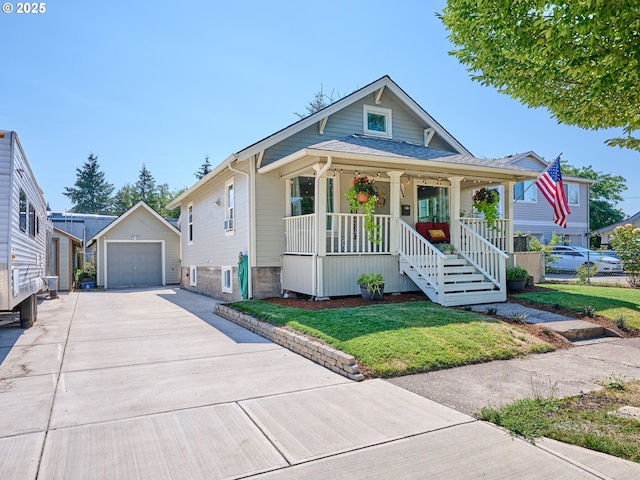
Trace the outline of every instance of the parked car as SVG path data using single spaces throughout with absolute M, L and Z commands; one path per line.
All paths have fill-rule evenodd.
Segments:
M 619 259 L 610 255 L 606 252 L 596 251 L 581 247 L 569 246 L 555 246 L 552 250 L 552 260 L 549 264 L 549 266 L 559 271 L 570 271 L 574 272 L 582 265 L 596 264 L 598 267 L 598 273 L 622 273 L 623 269 Z

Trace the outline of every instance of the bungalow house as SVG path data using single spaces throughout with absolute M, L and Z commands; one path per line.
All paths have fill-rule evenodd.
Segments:
M 156 212 L 144 202 L 140 201 L 88 240 L 88 247 L 96 249 L 96 265 L 97 285 L 106 288 L 154 286 L 180 283 L 180 231 Z
M 631 224 L 637 227 L 640 227 L 640 212 L 637 213 L 629 217 L 625 220 L 617 223 L 615 223 L 594 231 L 593 234 L 600 236 L 602 246 L 609 246 L 611 237 L 615 228 L 622 225 Z
M 535 179 L 540 171 L 503 161 L 492 161 L 476 158 L 387 76 L 383 77 L 313 114 L 233 154 L 169 204 L 167 208 L 181 207 L 182 262 L 181 283 L 184 288 L 225 300 L 241 299 L 240 286 L 246 281 L 250 298 L 263 298 L 291 291 L 317 298 L 359 294 L 356 280 L 362 272 L 381 273 L 385 279 L 385 293 L 422 290 L 435 302 L 450 306 L 506 300 L 505 276 L 506 263 L 513 250 L 513 214 L 511 202 L 504 202 L 503 217 L 496 221 L 497 230 L 487 228 L 484 218 L 460 217 L 461 210 L 470 212 L 472 194 L 479 188 L 501 186 L 507 199 L 513 197 L 516 184 Z M 374 180 L 379 192 L 375 221 L 380 230 L 380 243 L 370 242 L 362 213 L 351 211 L 345 195 L 355 176 Z M 425 224 L 437 236 L 447 236 L 457 251 L 447 256 L 423 235 Z
M 514 185 L 512 198 L 513 206 L 513 226 L 514 232 L 532 235 L 544 244 L 550 242 L 553 233 L 558 235 L 563 244 L 589 248 L 589 188 L 595 181 L 583 178 L 563 175 L 563 185 L 571 213 L 567 218 L 567 228 L 562 228 L 553 222 L 553 208 L 539 191 L 535 184 L 535 179 L 521 181 Z M 500 163 L 519 166 L 542 173 L 549 165 L 533 151 L 520 154 L 514 155 L 498 160 Z M 507 201 L 503 194 L 502 201 Z

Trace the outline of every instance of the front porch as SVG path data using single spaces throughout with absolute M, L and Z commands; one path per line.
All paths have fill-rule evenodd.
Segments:
M 286 246 L 282 262 L 283 289 L 318 297 L 326 297 L 359 294 L 359 288 L 355 281 L 362 272 L 379 272 L 385 277 L 385 293 L 421 290 L 434 302 L 449 306 L 506 301 L 505 273 L 509 246 L 509 220 L 501 219 L 496 223 L 497 230 L 488 228 L 483 218 L 457 218 L 450 223 L 451 241 L 457 253 L 446 255 L 417 232 L 413 226 L 393 215 L 376 215 L 375 219 L 380 228 L 380 244 L 370 242 L 364 226 L 364 214 L 328 213 L 324 215 L 310 214 L 285 218 Z

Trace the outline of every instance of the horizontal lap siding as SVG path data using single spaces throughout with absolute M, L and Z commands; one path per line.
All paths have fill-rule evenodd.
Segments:
M 179 248 L 180 240 L 179 235 L 173 229 L 156 218 L 144 208 L 139 208 L 132 212 L 120 223 L 111 228 L 106 235 L 100 237 L 100 255 L 98 261 L 98 285 L 104 285 L 104 254 L 106 245 L 105 239 L 110 241 L 117 240 L 137 242 L 164 241 L 165 245 L 165 277 L 166 283 L 173 284 L 178 283 L 180 279 L 180 267 Z M 132 236 L 137 236 L 139 240 L 132 240 Z
M 281 256 L 285 249 L 285 227 L 283 219 L 286 212 L 286 194 L 287 183 L 275 173 L 263 175 L 257 175 L 255 183 L 256 197 L 255 209 L 256 217 L 255 221 L 256 227 L 255 237 L 256 241 L 256 266 L 262 267 L 281 266 Z
M 424 131 L 428 126 L 424 124 L 393 95 L 384 91 L 380 104 L 376 104 L 374 93 L 346 107 L 330 116 L 325 126 L 323 136 L 318 133 L 318 122 L 314 124 L 271 147 L 266 150 L 262 165 L 264 166 L 299 150 L 314 144 L 333 139 L 340 139 L 353 134 L 363 134 L 363 104 L 392 109 L 392 131 L 393 139 L 420 145 L 424 145 Z M 449 151 L 456 151 L 438 136 L 434 136 L 430 144 L 431 147 Z
M 182 232 L 182 266 L 237 266 L 239 254 L 248 252 L 247 195 L 247 179 L 244 175 L 232 172 L 221 175 L 199 188 L 193 195 L 185 199 L 181 206 L 182 218 L 181 228 Z M 234 214 L 235 229 L 233 235 L 226 235 L 224 230 L 225 210 L 225 182 L 232 177 L 234 178 L 235 201 Z M 189 202 L 193 202 L 193 243 L 189 246 L 188 237 L 188 223 L 187 214 Z M 221 205 L 215 207 L 214 202 L 219 200 Z

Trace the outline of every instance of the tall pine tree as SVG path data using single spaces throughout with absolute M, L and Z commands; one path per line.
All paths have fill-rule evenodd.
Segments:
M 81 168 L 76 168 L 76 181 L 73 187 L 65 187 L 64 195 L 71 199 L 74 205 L 72 211 L 76 213 L 81 213 L 104 214 L 111 213 L 112 201 L 111 195 L 115 187 L 106 181 L 104 172 L 101 172 L 98 162 L 98 157 L 91 152 Z
M 143 163 L 138 180 L 135 184 L 134 187 L 136 198 L 136 202 L 141 200 L 148 204 L 152 208 L 157 211 L 158 209 L 158 193 L 155 179 L 144 163 Z
M 211 165 L 209 161 L 209 156 L 205 154 L 205 159 L 199 170 L 195 173 L 195 175 L 198 179 L 199 180 L 201 179 L 211 171 Z

